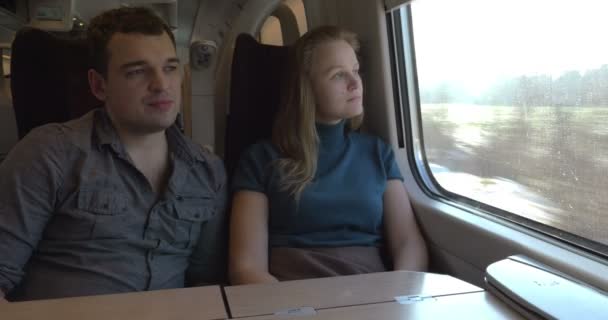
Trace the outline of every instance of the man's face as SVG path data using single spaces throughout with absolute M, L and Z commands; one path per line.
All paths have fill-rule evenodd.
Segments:
M 107 48 L 109 55 L 107 74 L 103 82 L 103 99 L 114 125 L 120 131 L 125 133 L 141 135 L 161 132 L 173 124 L 179 110 L 181 99 L 181 70 L 174 46 L 169 36 L 165 32 L 161 35 L 147 35 L 136 33 L 116 33 L 111 37 Z

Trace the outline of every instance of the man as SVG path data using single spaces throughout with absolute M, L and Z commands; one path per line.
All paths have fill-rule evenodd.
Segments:
M 19 143 L 0 166 L 0 290 L 14 301 L 183 287 L 187 284 L 220 283 L 224 280 L 226 235 L 225 230 L 226 177 L 221 161 L 184 137 L 174 124 L 180 104 L 180 62 L 176 55 L 175 41 L 169 27 L 150 10 L 143 8 L 120 8 L 103 13 L 91 21 L 88 32 L 94 67 L 88 74 L 91 92 L 106 105 L 79 119 L 62 124 L 51 124 L 35 129 Z

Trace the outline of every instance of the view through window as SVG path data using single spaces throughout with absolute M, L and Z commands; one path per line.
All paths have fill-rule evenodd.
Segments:
M 603 38 L 608 26 L 608 2 L 592 0 L 567 1 L 563 0 L 426 0 L 413 2 L 411 9 L 425 151 L 433 176 L 444 189 L 608 246 L 608 42 Z

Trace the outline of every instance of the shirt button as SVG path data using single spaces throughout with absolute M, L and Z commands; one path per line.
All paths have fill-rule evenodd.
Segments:
M 183 199 L 183 197 L 178 195 L 176 198 L 178 201 L 182 201 Z

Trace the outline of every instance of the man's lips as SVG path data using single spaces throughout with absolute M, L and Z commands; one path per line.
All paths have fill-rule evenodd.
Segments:
M 157 100 L 149 102 L 146 104 L 152 107 L 155 108 L 162 110 L 167 110 L 171 108 L 173 106 L 174 102 L 171 100 Z

